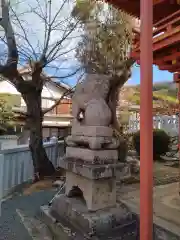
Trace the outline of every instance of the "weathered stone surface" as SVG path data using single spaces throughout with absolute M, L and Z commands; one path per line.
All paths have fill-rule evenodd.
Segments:
M 85 230 L 86 235 L 94 234 L 98 232 L 105 236 L 104 232 L 110 232 L 128 222 L 126 220 L 132 220 L 132 216 L 127 209 L 121 206 L 116 206 L 116 177 L 120 178 L 128 174 L 128 166 L 117 162 L 120 155 L 120 145 L 122 140 L 115 136 L 113 128 L 117 122 L 115 111 L 117 96 L 117 88 L 130 76 L 130 68 L 126 65 L 122 64 L 122 68 L 118 78 L 113 78 L 109 76 L 95 75 L 87 75 L 84 81 L 77 85 L 75 92 L 72 99 L 72 112 L 74 119 L 72 125 L 72 131 L 66 142 L 67 144 L 65 158 L 60 163 L 60 167 L 66 169 L 66 178 L 65 195 L 61 195 L 53 201 L 51 209 L 52 213 L 66 219 L 74 225 L 81 229 Z M 120 158 L 126 158 L 121 156 Z
M 135 150 L 129 150 L 128 152 L 128 156 L 133 156 L 137 157 L 138 154 L 137 153 Z
M 128 156 L 126 160 L 129 165 L 131 169 L 131 171 L 134 175 L 135 174 L 140 172 L 140 159 L 139 161 L 136 157 Z
M 85 124 L 89 126 L 107 126 L 110 124 L 111 120 L 111 111 L 104 99 L 92 99 L 87 103 L 86 110 L 84 115 L 85 119 Z
M 83 192 L 83 196 L 87 206 L 88 211 L 94 211 L 108 207 L 111 207 L 116 205 L 116 182 L 115 178 L 102 179 L 94 180 L 89 179 L 73 173 L 71 172 L 67 172 L 66 175 L 66 189 L 65 191 L 68 196 L 68 192 L 69 193 L 73 186 L 78 186 L 81 190 Z
M 127 170 L 128 165 L 126 163 L 110 164 L 90 164 L 86 162 L 80 161 L 82 160 L 63 158 L 60 162 L 60 167 L 61 167 L 67 171 L 69 171 L 82 176 L 93 180 L 98 179 L 113 178 L 117 176 L 118 176 L 118 179 L 125 177 L 128 171 Z
M 105 111 L 104 116 L 103 115 L 104 120 L 109 120 L 104 123 L 104 124 L 109 125 L 111 116 L 111 113 L 107 104 L 108 92 L 109 94 L 110 88 L 110 82 L 111 78 L 110 76 L 102 75 L 95 74 L 91 75 L 88 74 L 83 82 L 77 84 L 76 89 L 73 95 L 72 100 L 72 113 L 74 117 L 77 121 L 81 112 L 83 115 L 83 121 L 81 121 L 83 125 L 91 125 L 91 120 L 93 125 L 95 119 L 96 124 L 94 125 L 98 126 L 99 125 L 96 121 L 96 119 L 99 123 L 99 116 L 98 112 L 101 112 L 101 116 L 103 113 L 103 109 L 107 107 L 108 111 Z M 93 101 L 91 104 L 92 99 L 96 99 L 96 105 L 98 100 L 99 104 L 100 103 L 96 109 L 99 110 L 94 112 L 92 110 L 92 106 L 94 106 Z M 90 111 L 90 113 L 87 112 Z
M 124 165 L 123 169 L 120 169 L 117 164 L 115 172 L 116 178 L 116 180 L 119 181 L 124 180 L 130 177 L 131 177 L 131 166 L 128 164 L 124 164 Z
M 74 147 L 78 147 L 85 146 L 95 150 L 100 149 L 116 149 L 119 147 L 120 143 L 120 142 L 117 138 L 111 137 L 93 137 L 87 136 L 71 135 L 66 138 L 66 144 L 69 146 Z
M 49 231 L 48 227 L 41 221 L 35 217 L 30 215 L 23 211 L 19 209 L 16 209 L 16 212 L 21 220 L 22 223 L 25 228 L 28 232 L 31 238 L 35 240 L 35 239 L 52 240 L 53 238 L 51 231 Z M 29 235 L 28 238 L 29 240 Z
M 130 65 L 132 64 L 131 60 L 130 60 L 127 68 L 127 64 L 122 64 L 122 70 L 119 74 L 118 78 L 111 77 L 111 76 L 95 74 L 87 74 L 83 82 L 77 84 L 76 89 L 73 95 L 72 100 L 72 114 L 74 118 L 82 124 L 80 125 L 88 126 L 92 124 L 97 126 L 101 125 L 108 126 L 112 123 L 116 123 L 116 114 L 111 114 L 114 113 L 114 106 L 116 105 L 118 94 L 116 94 L 118 87 L 121 87 L 124 82 L 130 77 L 131 73 Z M 79 115 L 83 115 L 82 119 Z M 94 102 L 96 102 L 96 107 L 94 103 Z
M 76 221 L 67 221 L 68 218 L 65 216 L 61 217 L 56 211 L 52 211 L 49 206 L 41 206 L 41 217 L 51 230 L 53 232 L 57 239 L 70 240 L 83 240 L 87 239 L 98 240 L 135 240 L 139 239 L 138 236 L 138 229 L 137 222 L 135 216 L 131 217 L 127 215 L 130 219 L 125 219 L 124 223 L 121 224 L 114 227 L 115 223 L 114 219 L 112 224 L 107 222 L 106 219 L 109 220 L 111 217 L 108 217 L 108 212 L 106 215 L 98 212 L 98 217 L 91 219 L 92 218 L 86 219 L 88 218 L 87 214 L 93 214 L 91 213 L 87 213 L 82 212 L 82 207 L 80 211 L 70 211 L 76 219 Z M 99 231 L 94 226 L 102 226 L 101 228 L 98 227 Z M 115 213 L 120 212 L 119 207 Z M 79 222 L 84 224 L 81 226 Z M 114 214 L 112 214 L 112 219 L 113 219 Z M 95 224 L 93 225 L 90 224 L 95 222 Z M 76 199 L 70 199 L 74 201 Z M 107 212 L 110 209 L 106 209 Z M 91 228 L 88 228 L 89 224 Z M 87 226 L 85 229 L 84 226 Z M 75 206 L 75 204 L 72 205 Z M 104 228 L 103 225 L 104 223 Z
M 121 227 L 126 224 L 132 221 L 132 215 L 124 205 L 120 204 L 116 205 L 116 206 L 96 211 L 98 212 L 89 212 L 86 206 L 82 204 L 81 200 L 79 199 L 72 198 L 68 198 L 64 195 L 60 195 L 54 202 L 51 208 L 51 212 L 53 216 L 54 216 L 57 220 L 59 215 L 62 220 L 62 218 L 67 219 L 74 225 L 80 229 L 87 235 L 91 236 L 96 235 L 104 235 L 110 232 L 119 227 Z
M 153 190 L 153 209 L 154 231 L 154 235 L 153 239 L 158 240 L 180 240 L 180 200 L 179 195 L 177 190 L 178 188 L 178 183 L 172 183 L 168 184 L 159 186 L 155 186 Z M 123 186 L 119 189 L 119 193 L 117 193 L 120 201 L 125 203 L 133 213 L 139 215 L 140 209 L 139 210 L 140 202 L 140 191 L 138 185 L 134 184 L 129 186 Z
M 101 126 L 79 126 L 77 125 L 73 126 L 72 124 L 72 130 L 71 134 L 73 135 L 86 136 L 94 137 L 98 136 L 103 137 L 112 137 L 113 135 L 113 129 L 109 127 Z
M 80 159 L 88 162 L 100 164 L 105 163 L 103 162 L 109 163 L 113 163 L 117 162 L 118 158 L 118 154 L 117 150 L 93 150 L 84 148 L 72 147 L 67 147 L 66 150 L 66 157 L 69 158 Z
M 173 231 L 168 231 L 166 228 L 160 227 L 156 225 L 154 227 L 153 238 L 156 240 L 180 240 L 180 234 L 179 236 L 172 232 Z
M 67 144 L 65 157 L 60 162 L 60 167 L 66 170 L 66 175 L 65 194 L 57 197 L 52 201 L 51 212 L 56 219 L 61 222 L 65 221 L 85 233 L 85 238 L 96 240 L 112 238 L 114 231 L 119 234 L 118 230 L 123 229 L 132 221 L 132 214 L 122 204 L 116 205 L 116 176 L 120 179 L 125 177 L 128 173 L 128 166 L 124 163 L 118 163 L 118 157 L 125 159 L 123 151 L 119 148 L 123 140 L 115 136 L 113 128 L 117 122 L 115 111 L 117 99 L 117 90 L 121 83 L 126 81 L 130 74 L 130 66 L 122 64 L 122 68 L 117 79 L 109 76 L 95 75 L 87 75 L 86 79 L 81 83 L 77 85 L 75 92 L 72 99 L 72 112 L 74 119 L 72 125 L 72 131 L 66 142 Z M 126 236 L 126 238 L 123 233 L 120 238 L 115 238 L 116 240 L 120 239 L 127 240 L 131 239 L 132 234 Z M 81 238 L 70 238 L 80 240 Z

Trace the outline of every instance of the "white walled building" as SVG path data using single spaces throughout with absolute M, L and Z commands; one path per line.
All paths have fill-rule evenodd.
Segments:
M 62 94 L 67 91 L 70 87 L 64 84 L 57 84 L 52 81 L 48 81 L 50 82 L 46 82 L 43 88 L 42 93 L 42 107 L 43 109 L 50 108 L 55 102 L 56 101 L 61 98 Z M 0 83 L 0 94 L 5 94 L 19 96 L 20 98 L 20 106 L 17 106 L 22 108 L 26 107 L 26 105 L 21 95 L 11 83 L 5 80 L 1 80 Z
M 68 134 L 71 124 L 72 115 L 71 114 L 71 98 L 64 98 L 63 103 L 56 106 L 56 108 L 46 114 L 45 113 L 43 124 L 43 134 L 44 138 L 55 136 L 60 137 L 66 136 Z M 60 99 L 65 92 L 70 89 L 70 86 L 62 83 L 56 83 L 51 80 L 45 82 L 42 92 L 42 108 L 47 109 L 51 107 L 56 101 Z M 0 80 L 0 98 L 8 100 L 8 104 L 12 106 L 13 109 L 19 112 L 26 112 L 26 105 L 20 93 L 16 89 L 11 82 L 4 80 Z M 24 121 L 18 120 L 18 127 L 21 126 L 21 132 L 23 132 Z M 26 142 L 29 134 L 26 134 L 24 142 Z M 31 77 L 27 75 L 24 78 Z M 17 130 L 16 126 L 14 130 Z M 23 138 L 24 139 L 24 135 Z

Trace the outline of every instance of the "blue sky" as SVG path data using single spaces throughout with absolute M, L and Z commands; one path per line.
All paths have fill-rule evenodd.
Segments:
M 173 74 L 167 71 L 163 71 L 159 70 L 157 66 L 153 66 L 153 82 L 158 82 L 169 81 L 173 81 Z M 132 85 L 137 84 L 141 83 L 140 82 L 140 67 L 138 66 L 134 66 L 132 70 L 132 76 L 127 83 L 128 84 Z
M 41 16 L 41 9 L 42 8 L 44 12 L 46 9 L 45 4 L 45 0 L 27 0 L 19 4 L 16 10 L 19 13 L 23 12 L 27 12 L 27 14 L 22 14 L 18 15 L 21 22 L 28 36 L 28 41 L 24 41 L 24 37 L 16 37 L 17 44 L 21 51 L 27 55 L 33 56 L 31 52 L 31 46 L 34 48 L 35 52 L 42 52 L 41 46 L 45 45 L 44 44 L 44 24 L 39 16 L 33 12 L 30 6 L 37 6 L 37 10 Z M 61 47 L 58 52 L 59 57 L 55 58 L 55 59 L 51 64 L 51 68 L 45 69 L 46 72 L 51 76 L 56 76 L 60 77 L 69 75 L 69 74 L 74 72 L 77 68 L 77 61 L 75 58 L 75 53 L 74 49 L 78 42 L 81 35 L 79 28 L 72 32 L 72 33 Z M 153 66 L 153 82 L 172 81 L 173 79 L 173 75 L 167 71 L 160 71 L 157 66 Z M 57 42 L 61 40 L 64 33 L 63 26 L 60 24 L 62 31 L 58 28 L 53 30 L 51 34 L 50 42 L 49 44 L 53 47 Z M 73 5 L 67 1 L 67 5 L 65 5 L 63 10 L 57 17 L 57 22 L 63 25 L 63 21 L 70 15 Z M 132 85 L 140 83 L 140 67 L 134 66 L 132 70 L 132 78 L 126 83 Z M 52 18 L 59 10 L 62 6 L 63 0 L 58 1 L 53 1 L 52 0 L 53 4 L 51 8 L 52 12 Z M 71 85 L 75 85 L 78 77 L 77 75 L 69 78 L 59 78 L 59 81 L 63 81 Z M 19 35 L 17 36 L 25 36 L 21 28 L 18 24 L 13 25 L 15 30 Z M 41 8 L 38 7 L 37 2 L 41 2 Z M 30 48 L 28 43 L 29 41 L 31 45 Z M 2 50 L 1 46 L 0 50 Z
M 159 70 L 157 66 L 154 65 L 153 68 L 153 82 L 161 82 L 168 81 L 172 82 L 173 80 L 173 74 L 167 71 L 163 71 Z M 128 80 L 127 84 L 130 85 L 135 85 L 140 83 L 140 67 L 138 66 L 134 66 L 132 70 L 132 75 L 131 79 Z M 76 84 L 76 81 L 77 77 L 75 76 L 73 76 L 65 79 L 63 79 L 65 83 L 72 85 Z M 69 70 L 70 72 L 74 72 L 71 70 L 71 71 L 68 68 L 66 71 L 62 71 L 60 68 L 61 75 L 60 73 L 60 76 L 66 76 L 66 73 L 68 76 Z M 65 73 L 62 73 L 63 72 Z

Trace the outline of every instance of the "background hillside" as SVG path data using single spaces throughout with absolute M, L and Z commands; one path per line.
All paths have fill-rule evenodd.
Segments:
M 156 105 L 168 104 L 171 105 L 177 105 L 178 102 L 177 97 L 177 91 L 176 84 L 171 82 L 160 82 L 162 83 L 158 83 L 154 84 L 153 89 L 153 104 Z M 139 105 L 140 103 L 140 85 L 135 85 L 137 86 L 124 86 L 121 91 L 120 94 L 120 104 L 121 106 Z

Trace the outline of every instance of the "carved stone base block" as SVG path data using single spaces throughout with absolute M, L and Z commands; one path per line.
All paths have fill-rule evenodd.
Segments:
M 65 158 L 67 157 L 63 158 L 59 161 L 59 167 L 63 168 L 67 172 L 72 172 L 78 175 L 80 175 L 86 178 L 94 180 L 119 177 L 118 178 L 118 179 L 126 177 L 129 172 L 129 168 L 128 164 L 124 163 L 101 164 L 93 164 L 89 162 L 86 162 L 81 160 L 77 160 L 73 158 Z
M 83 192 L 83 196 L 86 203 L 87 209 L 90 211 L 94 211 L 108 207 L 112 207 L 116 205 L 116 182 L 115 178 L 108 179 L 104 179 L 92 180 L 75 174 L 71 172 L 67 172 L 66 175 L 66 194 L 68 195 L 73 186 L 78 186 L 81 190 Z
M 72 125 L 72 130 L 71 135 L 83 136 L 98 137 L 98 136 L 103 137 L 112 137 L 113 135 L 113 129 L 109 127 L 103 126 L 84 126 Z
M 101 149 L 117 149 L 119 146 L 120 142 L 116 139 L 112 137 L 95 137 L 85 136 L 75 135 L 71 135 L 67 137 L 66 140 L 67 145 L 71 147 L 77 147 L 81 146 L 92 149 L 96 150 Z
M 81 159 L 81 160 L 93 163 L 103 164 L 104 163 L 113 163 L 117 162 L 118 158 L 118 151 L 116 150 L 94 150 L 82 148 L 74 147 L 67 147 L 66 150 L 66 157 L 68 158 Z
M 72 198 L 67 198 L 64 194 L 60 194 L 54 201 L 48 212 L 49 216 L 54 219 L 54 224 L 61 226 L 60 232 L 62 232 L 62 229 L 66 229 L 71 237 L 64 239 L 73 239 L 80 240 L 89 239 L 104 240 L 108 239 L 129 240 L 135 240 L 137 236 L 138 230 L 136 223 L 136 220 L 130 211 L 122 204 L 118 204 L 113 207 L 107 208 L 93 212 L 89 212 L 85 204 L 82 203 L 80 199 Z M 65 227 L 61 227 L 64 225 Z

